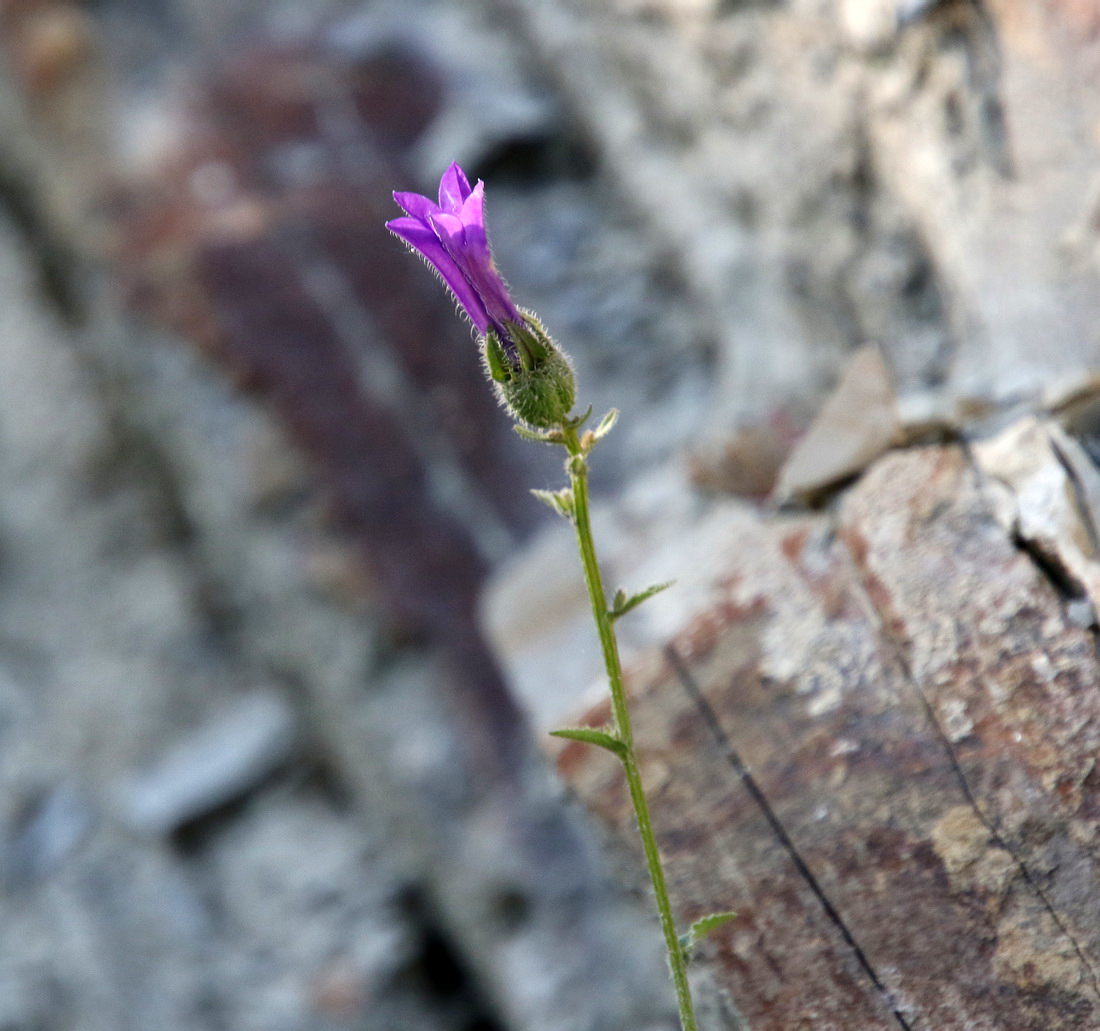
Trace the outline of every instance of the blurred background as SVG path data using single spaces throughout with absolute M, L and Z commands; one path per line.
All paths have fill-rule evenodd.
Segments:
M 659 949 L 631 853 L 603 836 L 549 773 L 541 733 L 585 709 L 600 670 L 570 536 L 526 491 L 559 484 L 559 456 L 515 438 L 482 381 L 471 334 L 429 272 L 385 231 L 394 188 L 430 193 L 452 159 L 485 183 L 496 258 L 519 303 L 536 311 L 577 364 L 582 404 L 624 413 L 593 465 L 610 578 L 686 580 L 623 630 L 632 656 L 666 638 L 693 584 L 668 551 L 720 504 L 763 505 L 783 460 L 858 347 L 879 344 L 906 417 L 936 421 L 1036 398 L 1096 366 L 1100 234 L 1100 12 L 1091 0 L 228 0 L 0 0 L 0 1027 L 6 1031 L 362 1028 L 371 1031 L 653 1030 L 674 1027 Z M 737 1028 L 736 1013 L 703 983 L 707 1028 Z

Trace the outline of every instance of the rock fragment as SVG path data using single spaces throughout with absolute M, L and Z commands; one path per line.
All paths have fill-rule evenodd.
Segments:
M 250 791 L 292 756 L 296 735 L 296 718 L 288 703 L 273 692 L 258 692 L 242 698 L 232 709 L 216 716 L 194 730 L 145 771 L 137 773 L 120 785 L 115 793 L 120 817 L 130 828 L 149 837 L 167 834 Z

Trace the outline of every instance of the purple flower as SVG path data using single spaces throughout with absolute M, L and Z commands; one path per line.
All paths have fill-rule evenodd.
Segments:
M 484 185 L 480 180 L 472 190 L 465 173 L 453 162 L 441 178 L 438 204 L 417 193 L 395 192 L 393 197 L 407 215 L 387 222 L 387 228 L 421 255 L 436 270 L 479 332 L 483 367 L 504 407 L 520 422 L 538 428 L 562 427 L 575 402 L 576 388 L 572 366 L 567 356 L 559 350 L 536 317 L 518 310 L 494 265 L 485 230 Z
M 480 181 L 471 189 L 467 177 L 457 163 L 452 163 L 441 178 L 438 205 L 425 196 L 409 192 L 394 192 L 394 199 L 408 215 L 386 222 L 387 228 L 421 254 L 438 273 L 482 336 L 493 329 L 513 365 L 518 365 L 519 355 L 515 339 L 515 327 L 524 327 L 524 317 L 511 299 L 493 261 L 485 228 L 484 203 L 484 184 Z

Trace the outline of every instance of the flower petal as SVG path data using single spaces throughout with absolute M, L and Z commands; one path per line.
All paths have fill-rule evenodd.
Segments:
M 488 244 L 485 226 L 484 203 L 484 183 L 480 180 L 463 203 L 459 215 L 466 231 L 465 237 L 468 247 L 484 248 L 488 253 Z
M 483 186 L 480 182 L 464 204 L 460 215 L 444 213 L 429 215 L 428 221 L 441 243 L 478 295 L 489 320 L 503 340 L 510 340 L 509 322 L 522 323 L 522 317 L 511 298 L 493 262 L 483 222 Z M 472 220 L 468 223 L 464 217 L 468 212 Z
M 479 264 L 466 271 L 472 286 L 478 295 L 490 321 L 505 340 L 511 340 L 512 334 L 508 327 L 509 323 L 523 324 L 523 318 L 510 296 L 508 290 L 494 264 L 491 262 L 485 265 Z
M 492 324 L 478 293 L 469 281 L 463 270 L 440 241 L 431 228 L 414 218 L 399 218 L 386 223 L 388 229 L 418 252 L 435 269 L 467 314 L 480 334 L 484 334 Z
M 396 203 L 410 216 L 426 221 L 428 215 L 439 211 L 438 206 L 428 197 L 415 193 L 398 191 L 393 193 L 393 197 Z
M 479 180 L 473 189 L 460 166 L 453 161 L 440 179 L 438 206 L 424 195 L 395 191 L 394 198 L 409 217 L 388 221 L 387 227 L 421 255 L 437 271 L 481 334 L 493 328 L 509 356 L 514 357 L 515 348 L 510 325 L 523 326 L 523 320 L 493 262 L 485 228 L 484 183 Z
M 466 175 L 456 162 L 452 162 L 441 178 L 439 190 L 439 208 L 448 213 L 456 213 L 461 209 L 463 202 L 471 195 L 471 189 Z
M 442 212 L 430 215 L 427 220 L 429 225 L 435 232 L 442 243 L 455 252 L 456 261 L 458 254 L 466 250 L 466 228 L 459 215 Z

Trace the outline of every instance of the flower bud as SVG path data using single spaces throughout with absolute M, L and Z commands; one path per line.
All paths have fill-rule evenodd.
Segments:
M 566 419 L 574 406 L 576 395 L 575 376 L 569 359 L 553 342 L 537 318 L 527 312 L 522 312 L 523 324 L 510 323 L 508 327 L 510 340 L 516 351 L 515 359 L 507 350 L 494 329 L 490 328 L 482 337 L 482 353 L 484 365 L 503 406 L 517 420 L 535 428 L 548 428 L 558 426 Z
M 520 422 L 542 429 L 558 426 L 567 418 L 575 402 L 575 380 L 570 361 L 555 345 L 536 317 L 517 307 L 495 265 L 486 233 L 484 185 L 480 180 L 473 188 L 457 163 L 452 163 L 441 179 L 437 203 L 419 193 L 397 192 L 393 196 L 406 215 L 385 223 L 390 230 L 423 257 L 442 279 L 480 335 L 483 362 L 503 406 Z

